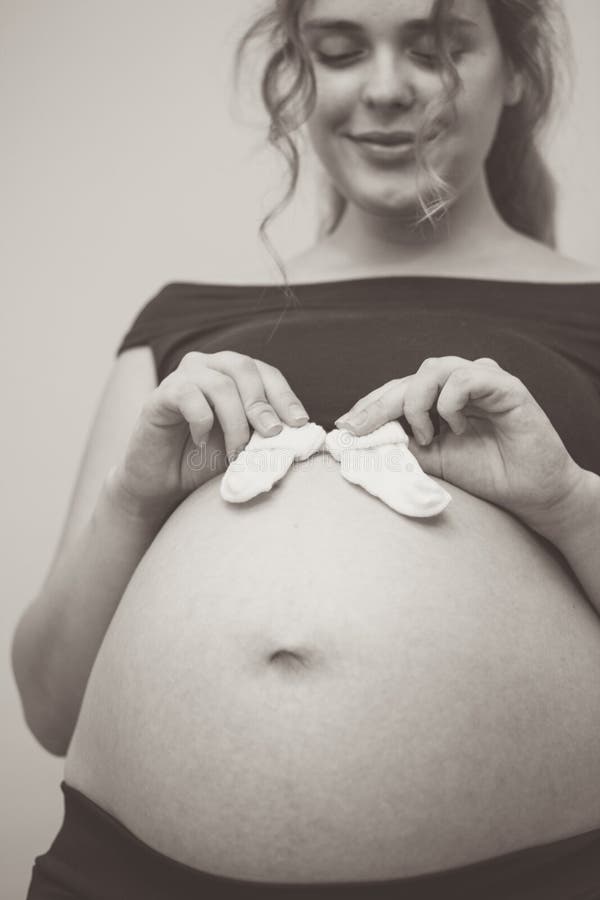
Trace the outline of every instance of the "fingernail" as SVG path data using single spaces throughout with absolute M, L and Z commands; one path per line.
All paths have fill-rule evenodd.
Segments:
M 272 413 L 268 412 L 263 412 L 260 416 L 260 420 L 261 424 L 265 430 L 274 433 L 278 433 L 282 427 L 280 422 L 276 419 Z
M 298 423 L 304 420 L 308 421 L 309 417 L 308 415 L 299 404 L 295 403 L 290 405 L 290 409 L 291 415 L 293 421 Z
M 368 418 L 368 411 L 362 411 L 344 419 L 344 423 L 350 425 L 350 427 L 360 427 L 365 424 Z

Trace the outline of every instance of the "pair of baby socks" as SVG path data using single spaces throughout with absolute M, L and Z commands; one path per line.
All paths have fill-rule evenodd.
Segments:
M 299 427 L 292 427 L 283 423 L 281 432 L 273 437 L 264 437 L 254 431 L 248 444 L 235 461 L 230 464 L 222 479 L 220 491 L 224 500 L 235 503 L 245 502 L 263 492 L 268 492 L 286 473 L 294 461 L 303 461 L 324 448 L 340 463 L 341 474 L 350 482 L 360 486 L 402 515 L 417 517 L 428 517 L 440 513 L 451 500 L 451 495 L 422 470 L 417 460 L 408 448 L 408 436 L 398 421 L 391 421 L 365 436 L 356 436 L 344 429 L 336 429 L 328 433 L 320 426 L 311 422 Z

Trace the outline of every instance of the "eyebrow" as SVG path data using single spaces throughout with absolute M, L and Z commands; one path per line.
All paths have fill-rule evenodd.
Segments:
M 360 24 L 350 20 L 322 18 L 314 18 L 306 21 L 302 26 L 302 31 L 310 32 L 327 31 L 340 31 L 350 33 L 357 33 L 363 30 Z M 414 19 L 405 23 L 402 27 L 404 30 L 420 32 L 431 28 L 431 21 L 428 19 Z M 469 19 L 454 15 L 447 16 L 446 22 L 454 27 L 469 28 L 474 29 L 478 28 L 477 23 Z

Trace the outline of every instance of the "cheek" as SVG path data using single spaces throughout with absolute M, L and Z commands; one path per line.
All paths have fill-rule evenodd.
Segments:
M 330 177 L 335 178 L 339 175 L 340 168 L 339 151 L 333 141 L 330 122 L 324 111 L 320 110 L 314 112 L 307 124 L 308 135 L 312 149 L 321 164 L 328 173 Z
M 474 143 L 480 143 L 486 140 L 490 132 L 494 132 L 499 117 L 503 107 L 503 94 L 500 70 L 488 71 L 479 70 L 469 74 L 464 80 L 465 87 L 457 104 L 459 120 L 463 122 L 473 135 Z
M 317 79 L 317 91 L 315 107 L 307 122 L 307 130 L 313 149 L 325 168 L 333 178 L 338 177 L 347 164 L 343 135 L 352 131 L 355 118 L 355 111 L 359 102 L 359 89 L 355 79 L 348 77 L 341 77 L 339 73 L 335 73 L 337 77 L 330 78 L 326 75 Z
M 335 163 L 335 148 L 334 143 L 340 124 L 339 107 L 330 107 L 320 104 L 314 109 L 307 123 L 308 134 L 313 148 L 317 155 L 328 168 Z
M 314 128 L 324 134 L 333 132 L 347 123 L 357 102 L 357 90 L 355 80 L 349 77 L 340 77 L 338 72 L 338 77 L 330 77 L 325 74 L 317 78 L 316 85 L 316 103 L 309 124 L 314 122 Z

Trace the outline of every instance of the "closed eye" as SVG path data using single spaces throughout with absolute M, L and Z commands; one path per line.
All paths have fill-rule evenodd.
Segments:
M 414 51 L 414 50 L 410 52 L 412 56 L 425 61 L 432 63 L 436 62 L 438 58 L 436 53 L 428 53 L 420 51 Z
M 334 67 L 342 67 L 350 64 L 358 59 L 361 55 L 361 51 L 357 51 L 340 54 L 326 54 L 316 50 L 315 55 L 318 61 L 324 65 Z M 438 66 L 440 61 L 437 53 L 429 53 L 414 50 L 409 53 L 415 59 L 429 68 L 433 68 Z M 455 51 L 451 53 L 451 58 L 456 62 L 464 53 L 464 51 Z
M 325 65 L 334 66 L 343 66 L 348 64 L 357 59 L 360 54 L 360 51 L 356 51 L 340 54 L 326 54 L 317 50 L 315 54 L 319 62 Z
M 428 67 L 437 67 L 440 63 L 440 59 L 437 53 L 433 52 L 428 53 L 424 51 L 410 50 L 411 56 L 424 64 Z M 450 55 L 453 61 L 457 61 L 463 55 L 465 51 L 457 49 L 451 52 Z

